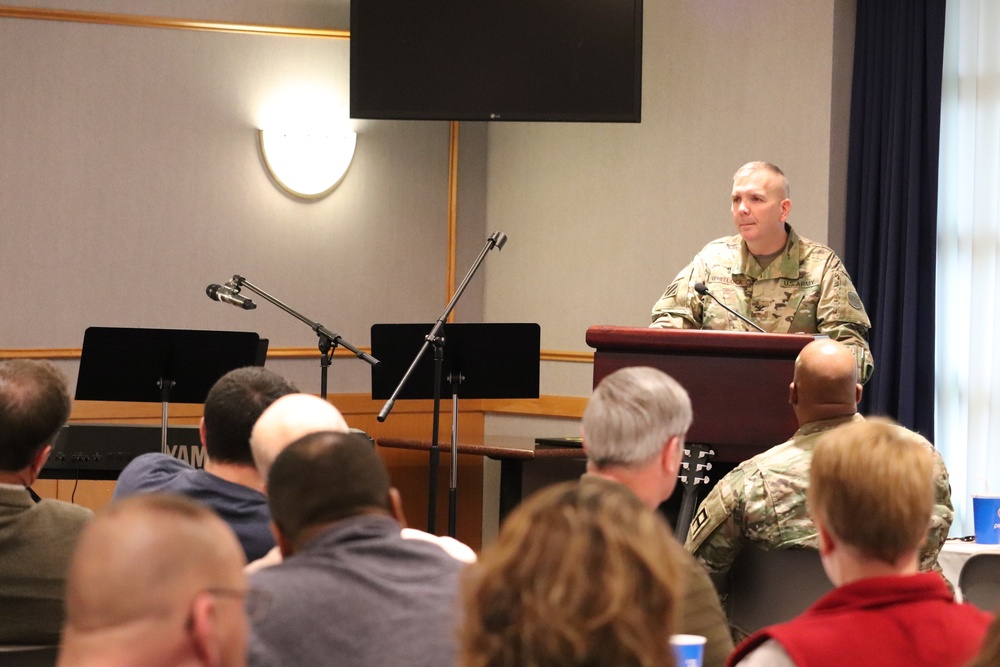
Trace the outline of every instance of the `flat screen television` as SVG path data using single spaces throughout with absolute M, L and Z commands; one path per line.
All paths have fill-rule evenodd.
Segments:
M 642 0 L 351 0 L 350 103 L 351 118 L 510 121 L 637 122 L 641 121 Z

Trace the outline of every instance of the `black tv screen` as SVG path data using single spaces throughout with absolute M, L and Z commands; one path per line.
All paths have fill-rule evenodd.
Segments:
M 351 118 L 456 120 L 640 122 L 641 110 L 642 0 L 351 0 L 350 103 Z

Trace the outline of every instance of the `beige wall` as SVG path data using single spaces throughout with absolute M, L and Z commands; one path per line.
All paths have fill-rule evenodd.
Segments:
M 239 35 L 0 18 L 0 95 L 0 230 L 0 348 L 78 347 L 89 325 L 255 330 L 278 347 L 311 347 L 316 341 L 310 329 L 266 303 L 249 313 L 207 300 L 205 286 L 238 273 L 357 344 L 366 345 L 373 322 L 432 321 L 445 302 L 448 123 L 353 121 L 359 136 L 356 159 L 339 189 L 316 204 L 294 201 L 277 190 L 265 176 L 253 135 L 263 108 L 286 88 L 313 81 L 346 104 L 348 43 L 340 40 Z M 706 241 L 731 231 L 728 197 L 731 172 L 748 159 L 772 160 L 785 168 L 794 189 L 791 221 L 805 236 L 841 244 L 854 4 L 852 0 L 756 0 L 647 0 L 645 4 L 643 123 L 635 125 L 518 123 L 461 125 L 458 280 L 494 229 L 510 236 L 503 253 L 493 253 L 457 311 L 461 320 L 540 322 L 543 349 L 586 351 L 584 332 L 591 323 L 645 325 L 650 307 L 673 276 Z M 10 4 L 329 28 L 347 28 L 347 1 L 66 0 Z M 543 361 L 542 394 L 585 396 L 591 387 L 589 365 Z M 494 416 L 487 432 L 575 433 L 575 423 Z M 351 358 L 334 362 L 330 392 L 368 391 L 368 368 Z M 318 391 L 318 367 L 307 359 L 274 364 L 308 391 Z
M 355 121 L 358 149 L 346 178 L 332 195 L 313 204 L 294 200 L 277 189 L 265 173 L 256 143 L 256 130 L 272 106 L 300 89 L 312 87 L 346 118 L 349 43 L 345 40 L 217 33 L 0 18 L 0 88 L 4 107 L 0 119 L 0 213 L 3 242 L 0 246 L 0 349 L 80 347 L 85 328 L 91 325 L 253 330 L 270 339 L 272 347 L 314 347 L 317 339 L 310 328 L 259 298 L 256 311 L 246 312 L 208 300 L 204 289 L 237 273 L 355 344 L 367 346 L 372 323 L 434 321 L 446 299 L 449 124 Z M 485 239 L 483 160 L 485 130 L 471 126 L 463 133 L 468 147 L 461 160 L 471 177 L 460 180 L 459 263 L 471 263 Z M 148 2 L 142 8 L 152 14 L 345 28 L 346 22 L 318 22 L 315 3 L 290 3 L 284 12 L 263 12 L 264 3 L 218 3 L 214 14 L 193 2 Z M 368 366 L 351 358 L 336 361 L 331 375 L 331 392 L 361 392 L 370 389 Z M 318 361 L 278 361 L 275 365 L 307 391 L 319 392 Z M 460 318 L 481 320 L 483 281 L 479 279 L 458 311 Z M 87 10 L 135 11 L 136 2 L 76 3 Z

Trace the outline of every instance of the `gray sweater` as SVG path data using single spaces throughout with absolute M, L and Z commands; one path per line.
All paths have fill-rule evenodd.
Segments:
M 458 610 L 458 577 L 463 565 L 434 544 L 400 537 L 400 525 L 388 516 L 367 515 L 341 520 L 315 537 L 305 548 L 278 565 L 260 570 L 251 576 L 251 586 L 266 592 L 272 598 L 265 618 L 252 623 L 248 661 L 251 667 L 334 665 L 341 667 L 455 665 Z

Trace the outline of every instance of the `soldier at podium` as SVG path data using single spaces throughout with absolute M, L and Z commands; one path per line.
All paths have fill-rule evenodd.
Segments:
M 778 166 L 765 162 L 749 162 L 734 174 L 731 209 L 738 234 L 718 239 L 705 246 L 671 283 L 652 309 L 652 327 L 729 330 L 750 330 L 751 326 L 726 310 L 715 298 L 768 333 L 819 333 L 846 344 L 855 357 L 861 382 L 867 382 L 873 369 L 873 361 L 867 340 L 870 322 L 856 289 L 837 255 L 828 247 L 801 237 L 786 223 L 791 207 L 788 180 Z

